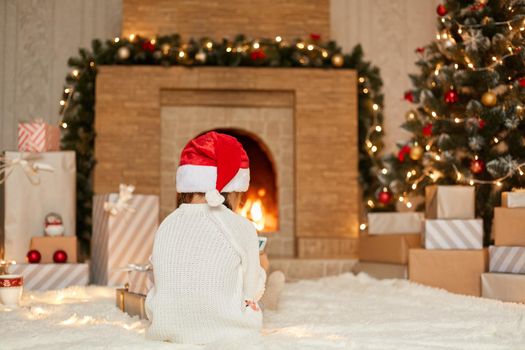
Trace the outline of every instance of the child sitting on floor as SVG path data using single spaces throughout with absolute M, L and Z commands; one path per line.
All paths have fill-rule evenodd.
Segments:
M 178 208 L 163 221 L 156 234 L 152 257 L 155 285 L 147 295 L 146 308 L 151 323 L 147 331 L 148 338 L 179 343 L 204 344 L 229 338 L 247 337 L 258 334 L 262 326 L 262 312 L 257 304 L 265 290 L 266 272 L 261 266 L 257 233 L 252 223 L 233 211 L 239 203 L 241 193 L 248 189 L 250 177 L 248 157 L 241 144 L 234 137 L 214 132 L 209 132 L 189 142 L 182 152 L 177 175 Z M 268 294 L 268 308 L 275 308 L 285 278 L 281 275 L 272 276 L 274 291 Z

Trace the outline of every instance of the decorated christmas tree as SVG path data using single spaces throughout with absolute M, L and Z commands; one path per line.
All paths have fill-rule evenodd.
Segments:
M 402 202 L 409 208 L 413 206 L 413 199 L 423 193 L 425 186 L 432 184 L 460 184 L 476 186 L 476 200 L 477 214 L 484 218 L 487 232 L 493 215 L 493 207 L 499 204 L 501 191 L 523 186 L 525 161 L 524 131 L 525 67 L 524 62 L 525 0 L 498 1 L 488 0 L 447 0 L 437 8 L 438 20 L 436 40 L 426 46 L 415 49 L 420 57 L 416 63 L 420 73 L 410 76 L 413 87 L 403 95 L 414 107 L 406 113 L 406 120 L 402 127 L 412 133 L 409 141 L 399 145 L 399 153 L 389 158 L 389 165 L 378 173 L 384 187 L 383 191 L 392 194 L 392 201 Z

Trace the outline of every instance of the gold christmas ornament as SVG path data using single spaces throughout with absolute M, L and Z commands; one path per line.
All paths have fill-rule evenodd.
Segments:
M 423 155 L 424 151 L 422 147 L 418 145 L 414 146 L 413 146 L 410 151 L 410 158 L 413 160 L 420 160 Z
M 206 61 L 206 53 L 204 51 L 200 50 L 195 55 L 195 60 L 201 63 L 205 63 Z
M 481 101 L 484 106 L 488 107 L 492 107 L 496 105 L 497 103 L 497 97 L 495 93 L 491 91 L 486 91 L 482 96 Z
M 342 54 L 336 54 L 332 56 L 331 61 L 333 66 L 336 67 L 342 67 L 344 63 L 344 58 Z

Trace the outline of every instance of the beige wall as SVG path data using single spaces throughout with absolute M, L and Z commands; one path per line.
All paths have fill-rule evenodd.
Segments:
M 40 117 L 51 122 L 59 122 L 58 103 L 65 75 L 68 71 L 66 63 L 68 58 L 77 52 L 78 47 L 89 45 L 92 38 L 110 38 L 119 34 L 122 14 L 122 0 L 0 0 L 0 149 L 13 149 L 16 145 L 16 121 Z M 392 148 L 396 140 L 404 137 L 399 128 L 408 106 L 401 99 L 403 91 L 410 86 L 407 73 L 414 69 L 414 48 L 430 41 L 435 33 L 435 8 L 439 0 L 331 0 L 331 35 L 348 51 L 357 43 L 362 43 L 367 57 L 381 68 L 385 84 L 386 106 L 386 143 Z

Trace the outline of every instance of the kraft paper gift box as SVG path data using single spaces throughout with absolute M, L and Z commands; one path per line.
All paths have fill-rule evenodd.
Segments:
M 484 273 L 481 278 L 482 290 L 482 297 L 486 298 L 495 299 L 506 302 L 525 303 L 525 275 L 498 273 Z
M 483 249 L 483 223 L 482 219 L 476 219 L 472 220 L 425 220 L 425 227 L 424 240 L 426 249 Z
M 84 286 L 88 285 L 89 279 L 89 268 L 88 264 L 75 264 L 71 263 L 51 264 L 45 264 L 40 263 L 36 264 L 18 264 L 10 265 L 8 269 L 9 273 L 14 274 L 19 274 L 23 275 L 24 281 L 24 289 L 41 291 L 62 289 L 72 286 Z
M 147 295 L 148 291 L 152 288 L 154 284 L 153 271 L 151 270 L 142 271 L 134 270 L 130 270 L 128 273 L 128 291 L 135 294 Z
M 67 236 L 51 237 L 45 236 L 47 237 L 35 237 L 31 238 L 30 249 L 34 249 L 39 251 L 41 255 L 41 259 L 40 263 L 53 263 L 53 254 L 58 250 L 62 250 L 66 252 L 67 256 L 67 262 L 72 263 L 77 263 L 77 240 L 76 236 Z
M 58 125 L 53 125 L 46 123 L 43 120 L 39 119 L 31 122 L 18 123 L 18 151 L 23 152 L 39 152 L 58 151 L 60 148 L 60 129 Z
M 102 195 L 95 195 L 93 205 L 93 233 L 91 243 L 91 263 L 93 280 L 95 284 L 114 286 L 124 286 L 128 280 L 127 272 L 130 264 L 141 265 L 146 265 L 152 252 L 154 236 L 158 226 L 159 214 L 159 197 L 154 195 L 133 195 L 129 202 L 129 209 L 123 209 L 113 214 L 104 208 L 106 203 L 116 203 L 120 194 L 114 193 Z
M 525 208 L 504 208 L 498 207 L 494 209 L 493 234 L 496 246 L 525 246 Z
M 30 246 L 31 237 L 44 235 L 44 223 L 46 215 L 52 212 L 60 214 L 62 218 L 66 236 L 75 236 L 76 206 L 76 172 L 75 153 L 71 151 L 62 151 L 60 152 L 26 153 L 12 152 L 4 152 L 4 158 L 2 164 L 5 178 L 5 182 L 0 185 L 0 257 L 20 262 L 24 261 Z
M 502 207 L 513 208 L 525 208 L 525 189 L 521 189 L 510 192 L 502 192 L 501 197 L 501 205 Z
M 421 247 L 421 234 L 406 234 L 404 235 L 363 235 L 359 237 L 359 261 L 376 262 L 399 264 L 407 264 L 408 260 L 408 253 L 410 248 L 414 248 Z
M 413 212 L 400 213 L 394 212 L 390 212 L 386 213 L 368 213 L 368 233 L 372 235 L 389 234 L 405 234 L 420 233 L 422 232 L 424 216 L 423 213 Z
M 353 273 L 356 274 L 363 272 L 369 275 L 374 278 L 379 279 L 407 279 L 407 265 L 399 264 L 380 263 L 370 262 L 361 262 L 361 261 L 356 264 L 352 270 Z
M 433 185 L 425 187 L 425 207 L 426 205 L 425 215 L 427 219 L 475 219 L 475 188 L 472 186 L 451 186 Z
M 411 281 L 432 287 L 441 288 L 453 293 L 475 296 L 481 296 L 481 284 L 480 280 L 481 274 L 487 271 L 488 259 L 488 253 L 486 249 L 480 250 L 437 250 L 411 249 L 409 253 L 409 269 L 408 276 Z
M 512 247 L 508 246 L 490 246 L 489 249 L 490 260 L 489 263 L 489 271 L 492 272 L 512 273 L 521 274 L 525 274 L 525 247 L 520 247 L 516 246 Z

